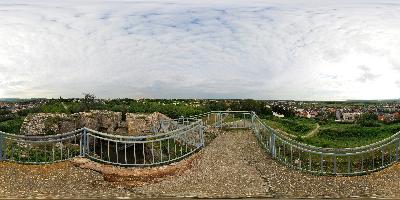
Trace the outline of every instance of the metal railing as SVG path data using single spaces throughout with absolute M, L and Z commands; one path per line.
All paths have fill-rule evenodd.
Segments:
M 129 166 L 152 166 L 170 163 L 185 158 L 198 150 L 204 146 L 204 137 L 202 121 L 197 119 L 181 118 L 183 119 L 161 121 L 153 128 L 153 132 L 148 135 L 136 136 L 123 136 L 100 132 L 87 128 L 83 128 L 67 133 L 57 135 L 39 136 L 17 135 L 0 132 L 0 160 L 11 161 L 30 164 L 39 164 L 52 163 L 71 159 L 78 156 L 87 157 L 93 160 L 114 165 Z
M 262 147 L 275 159 L 287 166 L 307 172 L 325 175 L 359 175 L 366 174 L 383 169 L 397 162 L 399 158 L 400 132 L 381 141 L 369 145 L 353 148 L 321 148 L 305 144 L 290 138 L 276 131 L 264 123 L 253 111 L 213 111 L 198 115 L 174 120 L 165 120 L 157 122 L 151 129 L 151 134 L 140 136 L 123 136 L 100 132 L 86 128 L 82 128 L 72 132 L 56 135 L 40 136 L 17 135 L 0 132 L 0 160 L 13 161 L 21 163 L 39 164 L 56 162 L 70 159 L 77 156 L 86 157 L 99 162 L 123 166 L 150 166 L 166 164 L 183 159 L 204 147 L 204 127 L 214 127 L 222 129 L 251 129 Z
M 261 147 L 265 149 L 272 157 L 287 166 L 299 170 L 316 174 L 327 175 L 361 175 L 366 174 L 386 168 L 399 161 L 400 132 L 378 142 L 364 146 L 352 148 L 322 148 L 302 143 L 286 136 L 276 131 L 264 123 L 254 112 L 242 111 L 215 111 L 203 114 L 195 117 L 202 118 L 206 124 L 220 128 L 226 128 L 230 129 L 241 128 L 250 128 L 255 135 Z M 214 119 L 209 123 L 204 119 Z
M 37 136 L 21 135 L 17 135 L 0 132 L 0 160 L 13 161 L 20 163 L 35 164 L 44 164 L 67 160 L 77 156 L 83 155 L 82 143 L 84 135 L 83 133 L 85 129 L 80 129 L 67 133 L 55 135 Z
M 393 164 L 399 160 L 400 131 L 390 137 L 378 142 L 369 145 L 353 148 L 322 148 L 309 145 L 299 142 L 277 132 L 273 129 L 265 124 L 256 114 L 253 114 L 252 125 L 252 129 L 262 147 L 270 153 L 272 157 L 278 160 L 282 163 L 290 167 L 312 173 L 327 175 L 359 175 L 366 174 L 383 169 Z
M 115 165 L 128 166 L 149 166 L 165 164 L 180 160 L 192 154 L 204 146 L 204 140 L 202 120 L 184 119 L 178 123 L 182 123 L 184 125 L 173 131 L 144 136 L 122 136 L 103 133 L 94 130 L 86 129 L 86 136 L 85 143 L 87 144 L 84 155 L 94 160 Z
M 251 127 L 251 121 L 252 112 L 246 111 L 210 111 L 212 112 L 208 112 L 198 115 L 188 117 L 191 118 L 202 119 L 204 126 L 210 126 L 218 128 L 234 129 L 241 128 L 247 128 Z

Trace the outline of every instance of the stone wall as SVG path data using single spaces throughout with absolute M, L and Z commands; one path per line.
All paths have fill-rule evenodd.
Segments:
M 121 112 L 91 110 L 93 111 L 72 114 L 56 113 L 39 113 L 29 114 L 24 121 L 21 128 L 21 133 L 27 135 L 59 134 L 75 130 L 84 127 L 103 132 L 122 135 L 144 135 L 150 133 L 155 127 L 159 127 L 159 121 L 171 119 L 160 113 L 145 114 L 131 113 L 127 113 L 124 121 Z
M 122 122 L 122 112 L 102 111 L 94 110 L 90 112 L 79 113 L 80 116 L 79 127 L 86 127 L 90 129 L 108 133 L 114 133 L 124 124 L 120 123 Z
M 142 135 L 151 132 L 153 128 L 156 129 L 157 132 L 161 132 L 161 130 L 157 129 L 159 126 L 159 121 L 162 120 L 166 120 L 170 119 L 170 118 L 158 112 L 154 112 L 156 113 L 149 114 L 127 113 L 126 116 L 126 120 L 127 130 L 128 134 L 133 135 Z
M 62 113 L 63 114 L 55 113 L 57 114 L 49 113 L 36 113 L 34 114 L 30 114 L 25 118 L 23 123 L 21 127 L 21 134 L 28 135 L 49 135 L 63 133 L 75 130 L 77 129 L 80 119 L 78 115 L 69 115 Z

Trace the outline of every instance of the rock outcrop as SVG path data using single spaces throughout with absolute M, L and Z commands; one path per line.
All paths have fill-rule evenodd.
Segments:
M 158 112 L 150 114 L 132 113 L 126 113 L 125 120 L 122 116 L 122 112 L 118 112 L 93 110 L 91 111 L 72 114 L 56 113 L 39 113 L 29 114 L 24 121 L 21 128 L 21 133 L 25 135 L 47 135 L 64 133 L 78 129 L 82 127 L 86 127 L 97 131 L 122 135 L 145 135 L 154 132 L 168 131 L 175 127 L 174 123 L 161 123 L 162 120 L 169 120 L 170 118 Z
M 122 113 L 120 112 L 104 111 L 94 110 L 90 112 L 85 112 L 79 113 L 80 122 L 79 124 L 79 128 L 82 127 L 86 127 L 90 129 L 108 133 L 114 133 L 119 129 L 120 132 L 124 132 L 124 127 L 120 127 L 124 124 L 120 123 L 122 122 Z
M 149 115 L 149 114 L 127 113 L 126 116 L 126 121 L 127 131 L 130 135 L 139 134 L 143 134 L 149 132 L 162 132 L 166 131 L 161 127 L 160 121 L 166 120 L 170 119 L 170 118 L 158 112 L 156 112 Z
M 71 131 L 76 130 L 79 125 L 80 118 L 77 114 L 71 115 L 66 114 L 62 113 L 36 113 L 34 114 L 30 114 L 25 118 L 23 123 L 21 127 L 21 133 L 25 135 L 50 135 L 68 132 Z

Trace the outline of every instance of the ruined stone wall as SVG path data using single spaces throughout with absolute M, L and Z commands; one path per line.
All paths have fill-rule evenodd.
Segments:
M 73 115 L 69 115 L 62 113 L 37 113 L 33 114 L 29 114 L 25 119 L 21 127 L 21 133 L 25 135 L 49 135 L 63 133 L 75 130 L 77 129 L 79 122 L 79 116 Z
M 142 135 L 153 131 L 153 128 L 157 129 L 159 126 L 159 121 L 163 120 L 167 120 L 170 119 L 170 118 L 161 113 L 157 112 L 151 114 L 133 113 L 127 113 L 126 116 L 126 122 L 128 134 L 133 135 Z
M 100 131 L 100 132 L 113 133 L 120 128 L 121 123 L 122 119 L 122 112 L 102 111 L 94 110 L 90 112 L 85 112 L 79 113 L 80 117 L 79 123 L 79 127 L 86 127 L 90 129 Z
M 21 133 L 27 135 L 34 135 L 57 134 L 65 133 L 71 131 L 84 127 L 103 132 L 122 135 L 145 135 L 150 133 L 153 127 L 158 127 L 160 119 L 161 120 L 171 119 L 160 113 L 145 114 L 135 113 L 126 113 L 126 120 L 123 120 L 121 112 L 91 110 L 93 111 L 72 114 L 56 113 L 39 113 L 29 114 L 24 121 L 21 128 Z

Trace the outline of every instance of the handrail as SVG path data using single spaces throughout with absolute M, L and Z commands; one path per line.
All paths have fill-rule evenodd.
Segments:
M 160 120 L 158 125 L 167 125 L 168 131 L 150 135 L 130 136 L 117 135 L 101 132 L 85 127 L 76 130 L 61 134 L 51 135 L 20 135 L 5 133 L 0 131 L 0 160 L 14 161 L 20 163 L 40 164 L 51 163 L 70 159 L 77 156 L 86 157 L 96 161 L 123 166 L 152 166 L 174 162 L 186 157 L 201 149 L 204 145 L 203 125 L 201 120 L 196 118 L 178 118 L 180 119 Z M 173 131 L 168 128 L 172 124 Z
M 319 147 L 299 142 L 285 135 L 275 131 L 274 129 L 262 122 L 258 116 L 256 115 L 257 120 L 262 124 L 269 129 L 273 130 L 275 134 L 285 140 L 292 142 L 296 145 L 322 152 L 331 153 L 338 152 L 347 152 L 363 150 L 373 148 L 380 145 L 385 144 L 389 141 L 400 136 L 400 131 L 396 133 L 393 135 L 381 140 L 370 144 L 357 147 L 345 148 L 329 148 Z
M 140 140 L 152 138 L 162 137 L 174 134 L 177 132 L 184 131 L 184 130 L 200 124 L 201 120 L 198 120 L 195 122 L 185 126 L 178 129 L 173 130 L 165 133 L 161 133 L 153 135 L 135 136 L 129 136 L 117 135 L 101 132 L 84 127 L 83 129 L 97 134 L 106 137 L 111 138 L 115 138 L 127 140 Z
M 286 166 L 307 172 L 325 175 L 361 175 L 366 174 L 386 168 L 399 161 L 400 147 L 400 131 L 382 140 L 370 144 L 351 148 L 328 148 L 318 147 L 300 142 L 286 136 L 270 127 L 264 122 L 254 113 L 252 115 L 252 130 L 260 144 L 267 152 L 271 154 L 273 158 L 281 162 Z
M 21 135 L 11 134 L 0 131 L 0 160 L 7 160 L 24 163 L 32 163 L 37 164 L 57 162 L 79 156 L 87 157 L 95 161 L 124 166 L 152 166 L 174 162 L 184 158 L 204 147 L 203 119 L 207 116 L 211 123 L 207 125 L 218 128 L 250 128 L 263 148 L 279 161 L 290 167 L 313 173 L 336 175 L 356 175 L 365 174 L 385 168 L 399 161 L 400 141 L 400 131 L 379 141 L 366 145 L 350 148 L 327 148 L 310 145 L 296 140 L 276 131 L 268 125 L 252 111 L 212 111 L 201 114 L 177 119 L 162 120 L 158 122 L 161 127 L 163 123 L 172 123 L 173 130 L 150 135 L 130 136 L 117 135 L 101 132 L 85 127 L 62 134 L 50 135 Z M 33 160 L 31 153 L 32 149 L 44 158 Z M 243 115 L 237 119 L 241 119 L 235 121 L 235 114 Z M 127 152 L 130 147 L 132 152 Z M 132 161 L 132 153 L 134 158 Z

